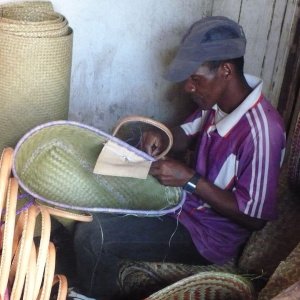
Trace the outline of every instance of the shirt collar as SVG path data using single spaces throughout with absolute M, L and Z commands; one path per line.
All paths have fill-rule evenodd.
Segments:
M 232 128 L 236 125 L 246 112 L 252 108 L 256 103 L 259 99 L 261 95 L 263 82 L 260 78 L 253 76 L 254 75 L 245 74 L 246 81 L 253 90 L 237 108 L 226 116 L 220 121 L 216 124 L 216 128 L 219 134 L 223 137 L 227 135 Z M 217 105 L 212 108 L 216 110 Z

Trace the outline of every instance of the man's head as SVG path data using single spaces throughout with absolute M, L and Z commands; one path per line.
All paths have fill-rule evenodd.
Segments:
M 246 44 L 246 40 L 242 28 L 236 22 L 224 17 L 207 17 L 195 23 L 188 31 L 184 37 L 177 54 L 166 73 L 166 79 L 176 82 L 185 81 L 185 91 L 191 94 L 192 98 L 198 105 L 202 109 L 209 109 L 217 103 L 220 107 L 228 110 L 231 106 L 227 98 L 233 99 L 234 87 L 233 83 L 242 82 L 234 79 L 243 79 L 243 72 L 244 56 Z
M 236 63 L 235 59 L 243 57 L 245 53 L 246 43 L 246 39 L 242 27 L 235 22 L 225 17 L 216 16 L 214 17 L 206 17 L 197 22 L 192 25 L 183 38 L 177 54 L 170 65 L 165 75 L 165 79 L 175 82 L 183 81 L 196 72 L 201 65 L 205 63 L 208 65 L 215 66 L 224 61 L 229 61 Z

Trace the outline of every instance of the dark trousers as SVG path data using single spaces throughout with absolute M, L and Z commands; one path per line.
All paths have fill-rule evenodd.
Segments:
M 119 288 L 117 282 L 119 270 L 119 265 L 122 260 L 129 260 L 155 262 L 173 262 L 191 264 L 210 264 L 198 252 L 193 243 L 189 233 L 176 219 L 169 216 L 157 217 L 140 217 L 125 215 L 101 214 L 95 214 L 93 222 L 89 223 L 78 223 L 75 230 L 75 240 L 74 238 L 77 266 L 78 280 L 81 291 L 87 295 L 99 299 L 103 298 L 108 299 L 115 299 L 119 292 Z

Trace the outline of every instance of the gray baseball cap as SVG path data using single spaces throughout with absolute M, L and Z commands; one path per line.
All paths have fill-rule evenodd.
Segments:
M 246 40 L 244 32 L 240 25 L 227 17 L 217 16 L 204 18 L 193 24 L 182 39 L 181 44 L 175 57 L 169 66 L 164 76 L 164 78 L 170 81 L 177 82 L 185 80 L 196 71 L 204 62 L 232 59 L 244 56 L 246 47 Z

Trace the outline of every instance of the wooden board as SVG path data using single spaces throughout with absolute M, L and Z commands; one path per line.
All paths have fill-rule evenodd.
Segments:
M 295 12 L 297 7 L 297 0 L 213 0 L 212 15 L 224 15 L 238 22 L 243 26 L 247 40 L 247 48 L 245 58 L 245 72 L 255 75 L 263 79 L 264 82 L 263 91 L 274 106 L 277 106 L 288 54 L 293 28 Z

